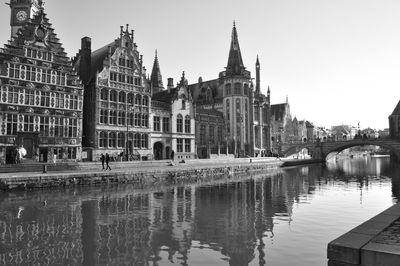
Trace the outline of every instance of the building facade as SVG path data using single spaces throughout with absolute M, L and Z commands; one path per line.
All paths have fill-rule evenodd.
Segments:
M 26 153 L 22 161 L 79 161 L 81 157 L 83 87 L 55 32 L 44 11 L 42 0 L 11 0 L 10 4 L 11 12 L 11 38 L 0 52 L 0 163 L 16 163 L 17 149 L 25 149 Z
M 261 94 L 260 85 L 260 78 L 259 74 L 260 66 L 258 58 L 256 64 L 256 74 L 257 78 L 255 90 L 253 86 L 251 74 L 244 66 L 239 44 L 237 30 L 234 23 L 233 28 L 227 66 L 225 70 L 219 73 L 219 78 L 212 80 L 204 81 L 200 77 L 198 83 L 189 86 L 194 98 L 197 110 L 208 109 L 212 109 L 221 112 L 225 121 L 225 132 L 223 133 L 225 142 L 229 149 L 229 153 L 233 153 L 236 156 L 252 156 L 265 151 L 270 150 L 270 127 L 269 129 L 270 107 L 269 94 L 266 96 Z M 218 142 L 211 149 L 217 148 Z
M 83 38 L 81 48 L 74 61 L 81 78 L 85 85 L 84 112 L 83 144 L 88 160 L 98 160 L 101 154 L 107 153 L 116 158 L 124 157 L 130 159 L 145 158 L 152 157 L 152 152 L 150 142 L 151 126 L 150 121 L 151 99 L 151 90 L 146 75 L 146 70 L 143 65 L 143 57 L 139 54 L 134 38 L 133 30 L 129 31 L 128 24 L 125 29 L 121 25 L 120 35 L 116 40 L 92 52 L 91 47 L 91 40 L 88 36 Z

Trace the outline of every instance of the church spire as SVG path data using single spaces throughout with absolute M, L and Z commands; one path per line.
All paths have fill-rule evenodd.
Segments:
M 153 93 L 156 93 L 162 90 L 164 90 L 160 68 L 158 59 L 157 50 L 155 52 L 155 57 L 154 61 L 151 75 L 150 79 L 151 85 L 153 89 Z
M 260 87 L 261 87 L 260 84 L 260 65 L 258 56 L 257 54 L 256 65 L 256 94 L 259 95 L 261 90 Z
M 226 69 L 227 75 L 241 75 L 242 73 L 245 68 L 243 62 L 239 45 L 238 36 L 236 28 L 235 22 L 234 20 L 233 25 L 231 43 L 229 54 L 228 61 Z

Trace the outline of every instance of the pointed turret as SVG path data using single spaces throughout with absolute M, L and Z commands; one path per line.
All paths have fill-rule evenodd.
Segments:
M 259 95 L 260 93 L 260 65 L 258 56 L 257 54 L 256 65 L 256 95 Z
M 232 33 L 230 50 L 226 70 L 226 74 L 230 76 L 233 75 L 241 75 L 245 69 L 243 62 L 241 53 L 239 45 L 238 36 L 235 24 L 235 22 L 234 21 L 233 26 Z
M 160 68 L 157 54 L 157 49 L 155 52 L 155 57 L 153 65 L 153 67 L 150 80 L 153 90 L 153 93 L 156 93 L 160 91 L 164 90 Z

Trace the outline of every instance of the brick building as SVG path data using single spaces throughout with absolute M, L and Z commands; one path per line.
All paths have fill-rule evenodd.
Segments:
M 0 163 L 15 163 L 16 149 L 22 147 L 26 150 L 26 155 L 22 161 L 49 161 L 54 159 L 66 161 L 77 161 L 81 159 L 82 114 L 83 94 L 83 87 L 53 28 L 44 12 L 42 0 L 11 0 L 10 4 L 11 12 L 11 38 L 0 52 Z

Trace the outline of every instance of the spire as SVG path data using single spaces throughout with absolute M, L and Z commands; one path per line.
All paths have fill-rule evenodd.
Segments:
M 256 94 L 259 95 L 261 91 L 260 86 L 261 88 L 260 83 L 260 65 L 258 56 L 257 54 L 256 65 Z
M 164 90 L 161 73 L 159 65 L 157 50 L 155 50 L 155 57 L 152 70 L 150 81 L 154 91 L 153 91 L 154 93 Z
M 231 43 L 226 71 L 228 75 L 240 75 L 245 68 L 243 64 L 243 62 L 240 49 L 238 40 L 238 36 L 236 28 L 235 21 L 234 20 L 233 25 Z

